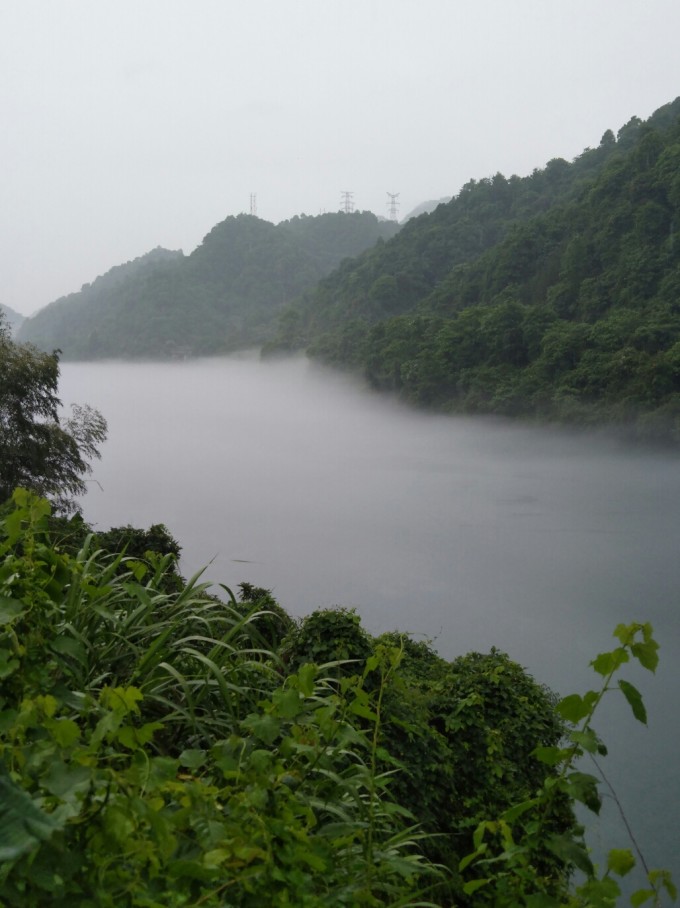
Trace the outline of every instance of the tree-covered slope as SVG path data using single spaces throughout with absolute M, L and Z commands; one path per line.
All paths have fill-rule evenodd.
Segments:
M 348 256 L 354 256 L 383 237 L 389 237 L 398 229 L 394 224 L 380 221 L 368 211 L 351 214 L 335 213 L 312 217 L 300 217 L 275 225 L 251 216 L 230 217 L 213 228 L 191 255 L 159 249 L 111 271 L 75 293 L 54 302 L 24 324 L 19 338 L 45 349 L 61 348 L 64 358 L 153 357 L 218 353 L 261 343 L 270 338 L 277 310 L 313 285 Z
M 449 409 L 632 423 L 644 434 L 680 438 L 680 136 L 680 98 L 656 112 L 645 124 L 634 117 L 617 135 L 606 132 L 598 149 L 588 150 L 571 164 L 557 159 L 525 179 L 501 177 L 466 185 L 452 202 L 406 225 L 397 237 L 333 273 L 283 316 L 278 341 L 280 347 L 308 346 L 310 353 L 329 362 L 362 368 L 374 387 L 392 390 L 417 403 Z

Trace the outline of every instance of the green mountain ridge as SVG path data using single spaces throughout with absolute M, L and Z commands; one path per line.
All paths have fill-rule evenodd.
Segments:
M 24 324 L 18 338 L 46 350 L 60 348 L 64 359 L 132 358 L 141 357 L 159 358 L 189 355 L 208 355 L 258 345 L 271 338 L 278 310 L 315 284 L 345 258 L 357 254 L 380 238 L 392 236 L 399 226 L 379 220 L 370 211 L 350 214 L 336 213 L 312 217 L 300 216 L 276 225 L 249 215 L 230 217 L 214 227 L 190 255 L 158 248 L 131 262 L 116 267 L 75 293 L 51 303 Z
M 391 391 L 418 405 L 447 410 L 632 426 L 639 437 L 680 441 L 680 243 L 676 236 L 680 218 L 680 98 L 660 109 L 645 123 L 634 117 L 615 135 L 608 129 L 597 148 L 587 149 L 571 163 L 557 158 L 525 178 L 501 176 L 467 183 L 452 201 L 408 222 L 396 236 L 344 264 L 282 313 L 277 338 L 263 352 L 304 349 L 312 356 L 332 365 L 360 370 L 375 388 Z

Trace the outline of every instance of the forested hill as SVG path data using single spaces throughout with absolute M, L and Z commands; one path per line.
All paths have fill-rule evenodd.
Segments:
M 304 348 L 326 362 L 361 368 L 374 386 L 395 391 L 410 401 L 438 408 L 586 421 L 626 422 L 644 434 L 680 437 L 680 98 L 657 111 L 646 123 L 634 117 L 615 135 L 607 130 L 597 148 L 588 149 L 571 163 L 558 158 L 526 178 L 497 176 L 467 184 L 451 202 L 407 223 L 396 237 L 342 266 L 282 314 L 277 340 L 267 350 Z
M 0 311 L 3 315 L 12 332 L 16 332 L 24 319 L 24 316 L 17 312 L 7 305 L 0 304 Z
M 380 221 L 370 212 L 331 213 L 313 217 L 300 216 L 276 225 L 249 215 L 230 217 L 213 228 L 191 255 L 159 249 L 126 264 L 116 267 L 73 294 L 55 301 L 23 324 L 19 338 L 46 350 L 61 349 L 64 359 L 90 359 L 108 357 L 160 357 L 219 353 L 262 343 L 271 338 L 279 309 L 316 283 L 348 257 L 355 256 L 382 238 L 390 238 L 399 229 L 393 222 Z

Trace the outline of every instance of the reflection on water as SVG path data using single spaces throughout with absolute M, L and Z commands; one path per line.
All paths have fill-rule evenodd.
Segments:
M 398 628 L 433 640 L 444 657 L 499 646 L 555 690 L 570 692 L 596 683 L 588 663 L 595 653 L 612 646 L 611 632 L 618 622 L 651 621 L 661 642 L 661 668 L 653 680 L 632 669 L 625 676 L 641 687 L 649 706 L 649 730 L 636 723 L 612 697 L 597 725 L 612 746 L 606 769 L 654 866 L 665 865 L 680 873 L 674 840 L 680 792 L 677 770 L 680 637 L 678 620 L 680 497 L 680 468 L 675 456 L 631 451 L 606 438 L 519 427 L 500 422 L 416 414 L 298 360 L 268 364 L 241 357 L 170 364 L 63 364 L 60 391 L 64 403 L 88 402 L 100 408 L 109 421 L 110 436 L 94 474 L 104 491 L 93 484 L 84 504 L 86 518 L 100 525 L 166 523 L 182 544 L 185 575 L 209 563 L 207 575 L 233 587 L 244 580 L 270 589 L 294 615 L 337 604 L 357 607 L 369 631 Z M 613 815 L 606 829 L 607 843 L 627 848 L 624 834 L 612 842 Z

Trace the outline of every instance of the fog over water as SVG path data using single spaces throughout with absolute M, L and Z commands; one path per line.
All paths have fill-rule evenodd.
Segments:
M 655 678 L 630 667 L 623 675 L 641 688 L 649 710 L 649 729 L 634 721 L 612 695 L 595 725 L 612 747 L 605 768 L 631 818 L 650 865 L 680 870 L 677 819 L 680 803 L 677 753 L 680 746 L 680 624 L 678 620 L 680 500 L 680 459 L 674 455 L 633 450 L 606 436 L 524 427 L 503 422 L 419 414 L 300 360 L 261 364 L 253 355 L 167 364 L 61 364 L 60 396 L 64 403 L 92 403 L 109 421 L 109 436 L 93 474 L 94 481 L 83 503 L 85 517 L 103 529 L 112 525 L 165 523 L 183 547 L 181 569 L 186 576 L 210 562 L 206 576 L 235 588 L 242 580 L 269 588 L 294 616 L 332 605 L 356 606 L 369 632 L 398 629 L 433 640 L 444 657 L 498 646 L 556 691 L 567 694 L 597 684 L 588 660 L 615 644 L 611 634 L 618 622 L 651 621 L 661 644 L 661 664 Z M 628 848 L 610 810 L 605 845 Z

